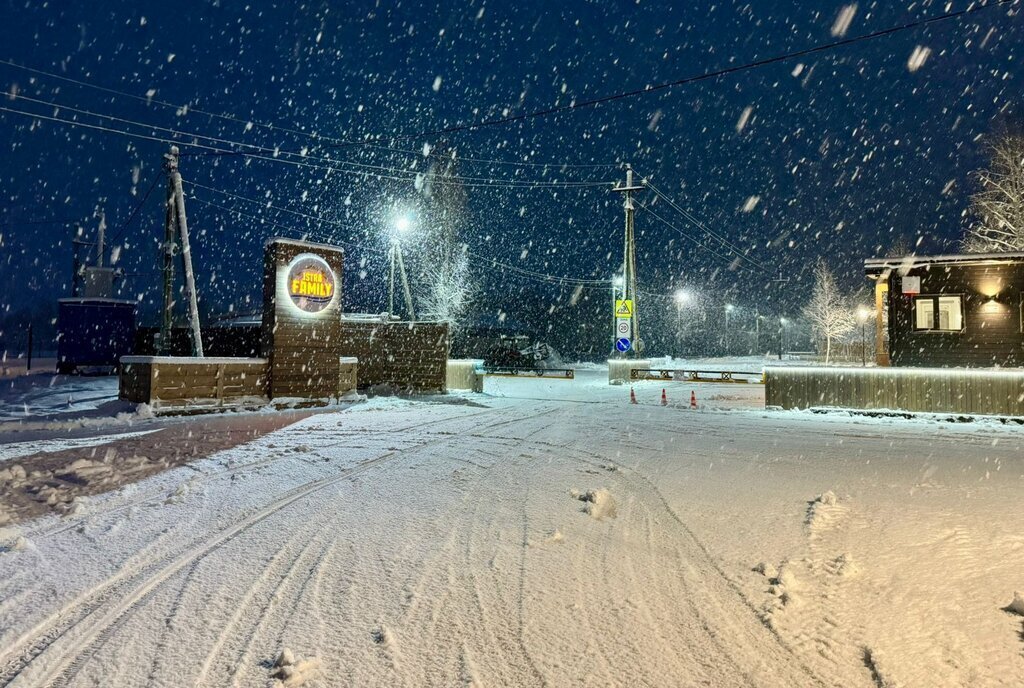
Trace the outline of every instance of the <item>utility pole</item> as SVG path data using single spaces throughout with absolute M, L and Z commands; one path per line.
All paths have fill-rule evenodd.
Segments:
M 101 210 L 98 231 L 96 265 L 98 267 L 103 267 L 105 247 L 105 234 L 106 226 L 105 213 Z
M 91 246 L 91 244 L 80 239 L 81 233 L 81 228 L 76 226 L 76 234 L 72 241 L 73 257 L 73 274 L 71 294 L 72 298 L 81 296 L 83 292 L 84 272 L 84 267 L 81 255 L 82 247 Z
M 613 191 L 624 194 L 625 225 L 624 240 L 623 283 L 623 300 L 632 302 L 630 350 L 636 355 L 642 353 L 643 345 L 640 335 L 638 311 L 638 294 L 637 290 L 634 222 L 635 208 L 632 196 L 633 192 L 645 189 L 642 185 L 634 185 L 632 165 L 626 164 L 626 183 L 613 187 Z
M 174 273 L 174 258 L 180 239 L 186 293 L 188 304 L 193 356 L 203 357 L 203 351 L 194 276 L 181 178 L 178 165 L 180 152 L 176 146 L 171 146 L 169 153 L 165 154 L 164 168 L 168 179 L 165 214 L 164 275 L 163 285 L 164 307 L 159 349 L 161 353 L 169 353 L 174 299 L 173 289 Z
M 416 318 L 411 292 L 403 257 L 400 246 L 396 243 L 397 259 L 403 290 L 406 307 L 410 321 L 415 322 Z
M 779 345 L 778 360 L 783 360 L 784 338 L 784 328 L 786 323 L 786 319 L 780 316 L 779 321 Z M 779 277 L 770 281 L 781 286 L 789 283 L 790 281 L 789 277 L 784 278 L 783 275 L 782 268 L 779 268 Z
M 392 240 L 389 253 L 390 255 L 388 301 L 388 320 L 390 321 L 394 315 L 394 303 L 395 281 L 397 254 L 397 242 Z

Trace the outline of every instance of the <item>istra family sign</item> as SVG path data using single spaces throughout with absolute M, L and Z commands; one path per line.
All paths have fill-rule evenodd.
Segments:
M 318 255 L 304 253 L 295 257 L 289 265 L 286 279 L 288 295 L 296 308 L 305 313 L 318 313 L 329 307 L 336 297 L 337 277 L 326 261 Z
M 271 397 L 322 398 L 336 394 L 339 382 L 339 358 L 342 354 L 341 319 L 343 293 L 343 251 L 337 247 L 281 238 L 269 240 L 265 248 L 263 335 L 263 350 L 270 361 L 269 384 Z

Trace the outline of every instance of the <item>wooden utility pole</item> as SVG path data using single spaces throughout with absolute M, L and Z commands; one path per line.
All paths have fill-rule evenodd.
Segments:
M 623 283 L 623 300 L 632 303 L 630 334 L 631 345 L 628 353 L 632 352 L 636 355 L 642 353 L 643 343 L 640 338 L 638 298 L 636 274 L 636 265 L 634 223 L 635 208 L 632 197 L 633 192 L 644 190 L 643 186 L 635 184 L 633 180 L 633 170 L 627 163 L 625 183 L 614 187 L 613 191 L 624 194 L 625 227 L 624 238 Z
M 163 288 L 164 306 L 159 347 L 159 352 L 163 354 L 170 353 L 171 334 L 173 322 L 174 290 L 174 257 L 178 250 L 178 242 L 180 241 L 186 295 L 188 304 L 193 356 L 203 357 L 203 351 L 195 285 L 181 177 L 178 166 L 180 152 L 176 146 L 171 146 L 169 153 L 165 154 L 164 168 L 168 178 L 165 214 L 165 232 L 163 273 Z

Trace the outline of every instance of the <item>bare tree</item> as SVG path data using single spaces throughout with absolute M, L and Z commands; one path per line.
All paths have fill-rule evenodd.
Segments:
M 856 316 L 848 298 L 841 292 L 834 276 L 823 259 L 819 259 L 815 267 L 814 274 L 815 281 L 810 302 L 803 309 L 804 316 L 810 321 L 813 331 L 826 342 L 825 364 L 829 364 L 833 341 L 840 340 L 852 331 L 856 325 Z
M 454 152 L 441 145 L 435 148 L 430 154 L 430 168 L 424 179 L 422 191 L 427 200 L 426 207 L 430 228 L 421 257 L 420 281 L 422 285 L 420 299 L 425 315 L 437 320 L 447 322 L 454 332 L 460 326 L 477 290 L 465 244 L 460 241 L 460 236 L 466 229 L 469 217 L 466 191 L 458 175 L 458 162 Z
M 972 210 L 976 219 L 966 232 L 963 242 L 963 249 L 968 252 L 995 252 L 1024 251 L 1024 136 L 1017 134 L 1003 134 L 990 145 L 990 163 L 988 168 L 977 173 L 980 189 L 972 198 Z
M 421 300 L 423 312 L 432 319 L 447 323 L 455 331 L 461 323 L 462 317 L 472 303 L 476 294 L 475 284 L 470 271 L 469 257 L 466 251 L 467 246 L 463 245 L 455 254 L 425 266 L 423 273 L 426 288 Z

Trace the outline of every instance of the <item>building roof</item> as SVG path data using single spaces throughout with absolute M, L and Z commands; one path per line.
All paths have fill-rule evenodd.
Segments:
M 864 263 L 866 274 L 876 274 L 888 270 L 908 270 L 919 267 L 950 265 L 986 265 L 1024 263 L 1024 252 L 1006 252 L 998 253 L 951 254 L 930 256 L 909 255 L 905 256 L 866 259 Z

